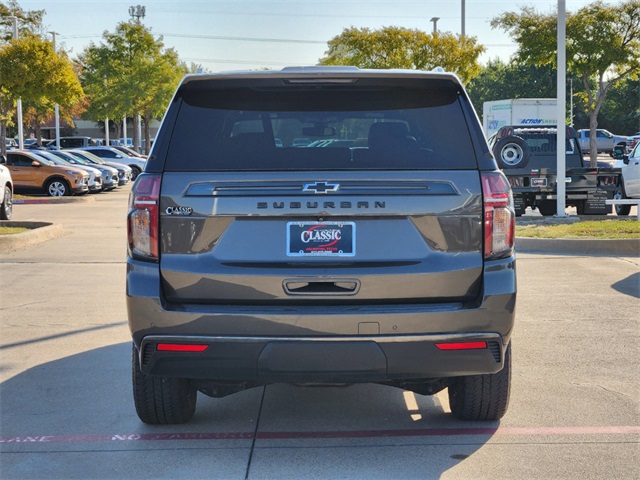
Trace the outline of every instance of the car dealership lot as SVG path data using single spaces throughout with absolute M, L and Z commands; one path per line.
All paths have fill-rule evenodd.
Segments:
M 519 296 L 513 355 L 513 381 L 510 409 L 501 422 L 458 422 L 449 414 L 445 391 L 430 398 L 379 385 L 359 385 L 346 388 L 300 388 L 281 384 L 257 388 L 217 400 L 199 395 L 199 407 L 191 424 L 153 428 L 139 422 L 134 410 L 131 391 L 130 346 L 124 298 L 126 189 L 97 197 L 95 202 L 57 205 L 15 205 L 14 220 L 47 220 L 63 224 L 66 235 L 31 248 L 0 255 L 0 478 L 431 478 L 640 478 L 640 330 L 637 317 L 640 285 L 640 259 L 518 254 Z

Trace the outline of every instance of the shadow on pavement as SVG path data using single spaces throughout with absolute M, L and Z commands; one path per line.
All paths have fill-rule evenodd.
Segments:
M 413 478 L 438 477 L 476 452 L 492 437 L 500 423 L 470 423 L 457 421 L 443 410 L 437 397 L 425 397 L 389 387 L 367 384 L 343 388 L 320 388 L 279 385 L 257 388 L 219 399 L 199 395 L 196 415 L 189 424 L 153 427 L 141 423 L 136 416 L 131 394 L 130 343 L 126 342 L 84 352 L 39 365 L 16 375 L 0 384 L 0 451 L 2 455 L 1 478 L 245 478 L 250 463 L 249 478 Z M 3 356 L 3 363 L 9 360 L 7 351 Z
M 640 273 L 634 273 L 626 278 L 617 282 L 612 284 L 612 288 L 617 291 L 624 294 L 631 296 L 635 298 L 640 298 Z

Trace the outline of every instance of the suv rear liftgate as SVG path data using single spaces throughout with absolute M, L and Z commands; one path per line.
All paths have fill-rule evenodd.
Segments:
M 505 413 L 508 404 L 510 369 L 510 338 L 515 310 L 514 216 L 510 188 L 491 157 L 472 106 L 457 78 L 451 74 L 324 68 L 186 76 L 168 109 L 146 169 L 134 185 L 130 201 L 127 294 L 129 320 L 133 338 L 134 399 L 139 417 L 148 424 L 185 422 L 194 414 L 197 390 L 211 396 L 222 396 L 258 385 L 279 382 L 303 384 L 345 384 L 373 381 L 431 395 L 448 387 L 452 413 L 464 419 L 498 419 Z

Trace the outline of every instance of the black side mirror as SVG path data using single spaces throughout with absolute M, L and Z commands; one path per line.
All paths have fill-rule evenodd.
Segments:
M 622 156 L 623 163 L 627 165 L 629 164 L 629 155 L 626 155 L 626 154 Z
M 618 146 L 614 146 L 612 158 L 619 160 L 622 159 L 625 155 L 625 147 L 617 145 Z
M 7 160 L 5 156 L 1 154 L 0 155 L 0 164 L 6 164 L 7 162 Z

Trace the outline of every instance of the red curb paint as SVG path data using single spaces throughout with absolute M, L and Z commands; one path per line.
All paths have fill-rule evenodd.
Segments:
M 273 439 L 304 439 L 327 438 L 367 438 L 437 436 L 458 436 L 481 435 L 485 436 L 502 435 L 526 436 L 573 435 L 627 435 L 640 434 L 640 426 L 586 426 L 584 427 L 516 427 L 494 428 L 479 427 L 459 428 L 395 430 L 337 431 L 295 432 L 258 432 L 255 438 L 264 440 Z M 203 440 L 234 440 L 253 439 L 255 435 L 251 432 L 229 432 L 225 433 L 162 433 L 154 434 L 74 435 L 22 436 L 0 436 L 0 443 L 71 443 L 104 442 L 154 441 Z

